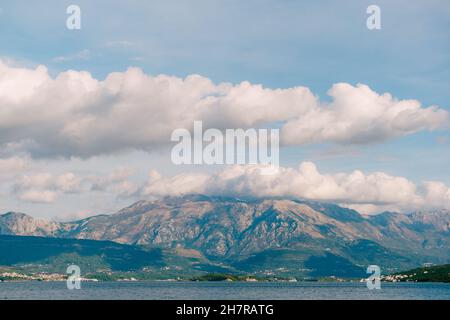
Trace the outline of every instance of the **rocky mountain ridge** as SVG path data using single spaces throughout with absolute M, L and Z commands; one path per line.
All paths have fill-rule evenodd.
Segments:
M 407 265 L 419 265 L 426 262 L 439 263 L 448 263 L 450 259 L 450 213 L 444 210 L 433 212 L 417 212 L 406 214 L 387 212 L 374 216 L 364 216 L 355 211 L 332 204 L 288 199 L 266 199 L 246 200 L 233 198 L 191 195 L 182 197 L 170 197 L 155 201 L 141 201 L 110 215 L 101 215 L 66 223 L 41 220 L 18 213 L 8 213 L 0 216 L 0 234 L 100 240 L 106 240 L 127 244 L 186 250 L 213 260 L 236 263 L 263 256 L 269 252 L 294 254 L 300 260 L 307 255 L 343 257 L 356 265 L 378 259 L 395 266 L 395 259 Z

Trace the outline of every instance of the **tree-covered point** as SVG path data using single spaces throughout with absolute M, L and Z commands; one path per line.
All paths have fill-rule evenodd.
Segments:
M 443 282 L 450 283 L 450 264 L 434 266 L 418 268 L 403 272 L 397 273 L 392 276 L 397 276 L 399 281 L 406 281 L 429 282 Z

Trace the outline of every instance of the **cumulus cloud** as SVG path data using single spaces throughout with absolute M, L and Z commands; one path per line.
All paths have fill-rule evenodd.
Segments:
M 450 188 L 443 183 L 438 181 L 426 181 L 423 186 L 425 197 L 425 202 L 432 204 L 436 207 L 449 208 L 450 200 Z
M 37 203 L 52 203 L 58 200 L 61 195 L 89 193 L 93 191 L 109 193 L 117 197 L 127 198 L 136 195 L 140 188 L 138 184 L 129 180 L 135 172 L 134 168 L 120 167 L 105 175 L 81 175 L 68 172 L 57 174 L 46 172 L 30 172 L 25 174 L 17 175 L 14 183 L 12 187 L 12 191 L 20 200 Z
M 56 201 L 57 197 L 57 193 L 53 191 L 47 190 L 40 191 L 36 190 L 29 190 L 19 195 L 19 200 L 35 203 L 52 203 Z
M 211 181 L 212 177 L 207 174 L 201 173 L 185 173 L 177 175 L 173 177 L 163 177 L 160 173 L 155 170 L 149 172 L 148 184 L 143 189 L 142 194 L 145 196 L 155 196 L 157 197 L 169 195 L 175 196 L 179 196 L 192 193 L 206 193 L 208 185 L 211 185 Z
M 26 160 L 22 158 L 16 157 L 10 157 L 12 158 L 1 159 L 0 157 L 0 183 L 10 179 L 17 175 L 18 174 L 24 171 L 28 168 L 28 164 Z
M 20 200 L 38 203 L 51 203 L 57 200 L 58 196 L 61 194 L 78 193 L 83 191 L 82 185 L 83 179 L 70 172 L 57 175 L 49 173 L 26 174 L 18 178 L 13 187 L 14 193 L 16 193 Z
M 77 192 L 81 190 L 81 184 L 82 180 L 73 173 L 68 172 L 60 175 L 55 175 L 48 173 L 42 173 L 22 176 L 16 184 L 16 189 L 50 189 L 59 190 L 66 193 L 73 193 Z
M 142 195 L 159 197 L 170 195 L 180 195 L 192 193 L 200 193 L 212 195 L 227 195 L 241 197 L 288 197 L 312 200 L 337 202 L 363 211 L 367 213 L 388 209 L 402 211 L 424 208 L 450 208 L 450 189 L 442 183 L 436 182 L 426 182 L 419 186 L 403 177 L 392 176 L 381 172 L 366 174 L 357 170 L 350 173 L 321 174 L 312 162 L 303 162 L 296 168 L 281 168 L 276 175 L 260 175 L 261 166 L 233 166 L 213 174 L 200 173 L 190 174 L 181 174 L 171 177 L 164 177 L 155 171 L 150 172 L 148 184 L 142 191 Z
M 340 83 L 333 86 L 328 93 L 334 100 L 329 104 L 317 105 L 302 116 L 287 123 L 283 130 L 283 139 L 286 144 L 299 144 L 329 141 L 340 143 L 346 143 L 363 144 L 385 140 L 426 130 L 434 130 L 448 125 L 448 112 L 435 106 L 423 108 L 417 100 L 397 100 L 388 93 L 380 95 L 373 91 L 368 86 L 360 84 L 355 87 L 345 83 Z
M 145 75 L 139 68 L 131 68 L 124 72 L 113 72 L 103 80 L 97 80 L 88 72 L 66 71 L 52 79 L 43 65 L 34 69 L 13 67 L 0 61 L 0 148 L 13 145 L 15 150 L 22 149 L 36 157 L 74 156 L 87 157 L 135 149 L 149 151 L 169 144 L 172 131 L 177 128 L 192 129 L 194 120 L 203 120 L 204 127 L 225 128 L 246 128 L 281 123 L 281 143 L 293 145 L 321 142 L 331 142 L 343 144 L 371 143 L 414 133 L 421 130 L 432 130 L 447 126 L 449 117 L 446 111 L 435 106 L 423 107 L 416 100 L 397 100 L 389 94 L 378 94 L 365 85 L 352 86 L 344 83 L 334 85 L 329 92 L 333 102 L 324 104 L 307 88 L 272 89 L 245 82 L 235 85 L 227 83 L 214 84 L 210 79 L 196 75 L 189 76 L 184 79 L 164 75 L 154 76 Z
M 86 179 L 91 183 L 90 190 L 101 191 L 111 191 L 119 197 L 128 197 L 132 196 L 138 192 L 139 188 L 137 184 L 130 181 L 129 178 L 137 172 L 134 168 L 125 167 L 121 167 L 116 169 L 107 176 L 92 176 Z
M 427 181 L 417 184 L 403 177 L 394 176 L 381 172 L 365 173 L 359 170 L 329 174 L 321 173 L 313 162 L 301 162 L 297 168 L 282 167 L 272 175 L 264 175 L 260 173 L 266 166 L 256 165 L 227 166 L 215 173 L 197 172 L 183 173 L 172 176 L 164 176 L 155 170 L 151 170 L 145 182 L 134 181 L 136 169 L 128 167 L 120 167 L 105 175 L 77 174 L 70 172 L 58 174 L 43 172 L 29 172 L 24 175 L 20 169 L 14 178 L 14 184 L 11 191 L 19 200 L 35 203 L 55 203 L 61 195 L 75 194 L 80 197 L 91 192 L 107 193 L 116 197 L 137 199 L 170 196 L 180 196 L 188 194 L 200 194 L 254 198 L 273 197 L 283 197 L 339 203 L 343 206 L 352 208 L 363 213 L 376 213 L 387 210 L 402 212 L 421 209 L 450 209 L 450 188 L 440 181 Z M 20 159 L 3 160 L 3 167 L 11 169 L 22 168 Z

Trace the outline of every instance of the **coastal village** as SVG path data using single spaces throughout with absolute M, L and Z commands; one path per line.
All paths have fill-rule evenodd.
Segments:
M 67 275 L 54 273 L 42 273 L 24 274 L 13 271 L 9 271 L 5 272 L 0 272 L 0 282 L 17 281 L 67 281 Z M 81 281 L 99 281 L 96 279 L 80 278 Z

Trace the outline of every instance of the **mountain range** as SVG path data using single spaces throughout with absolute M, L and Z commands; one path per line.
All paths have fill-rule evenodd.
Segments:
M 194 264 L 216 266 L 231 272 L 242 272 L 263 275 L 307 276 L 316 277 L 334 275 L 344 277 L 360 276 L 365 274 L 365 268 L 371 264 L 379 265 L 384 272 L 392 272 L 420 266 L 425 263 L 440 264 L 450 263 L 450 212 L 445 210 L 425 212 L 421 211 L 406 214 L 387 212 L 370 216 L 362 215 L 356 211 L 333 204 L 299 200 L 270 198 L 262 199 L 244 199 L 198 195 L 178 196 L 152 201 L 140 201 L 111 215 L 99 215 L 72 222 L 60 222 L 37 219 L 22 213 L 9 212 L 0 216 L 0 235 L 106 241 L 143 248 L 161 249 L 168 255 L 189 259 Z

